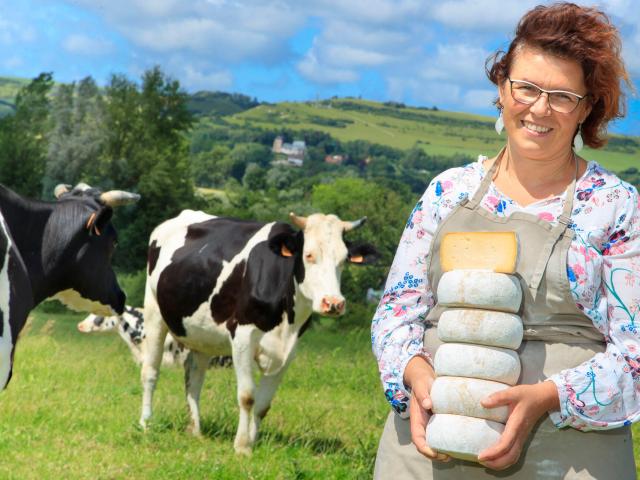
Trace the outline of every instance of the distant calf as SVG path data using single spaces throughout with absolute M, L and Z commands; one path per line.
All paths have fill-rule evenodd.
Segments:
M 143 341 L 146 337 L 142 310 L 126 305 L 124 313 L 120 316 L 116 315 L 105 317 L 93 314 L 89 315 L 77 325 L 78 330 L 83 333 L 116 331 L 129 348 L 136 363 L 141 365 L 143 356 Z M 183 365 L 189 353 L 189 349 L 170 335 L 165 338 L 162 362 L 163 366 L 176 366 Z M 218 366 L 222 367 L 231 365 L 232 361 L 230 356 L 217 356 L 210 358 L 209 367 Z

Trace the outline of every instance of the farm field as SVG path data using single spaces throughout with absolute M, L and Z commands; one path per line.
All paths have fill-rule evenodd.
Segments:
M 123 342 L 114 334 L 82 335 L 74 328 L 82 314 L 49 314 L 38 311 L 24 333 L 16 357 L 16 370 L 9 388 L 0 397 L 0 479 L 87 478 L 174 479 L 178 478 L 253 479 L 365 479 L 371 477 L 378 437 L 388 410 L 379 388 L 376 369 L 370 349 L 368 329 L 362 328 L 344 332 L 320 321 L 302 337 L 297 357 L 285 378 L 262 428 L 262 435 L 251 458 L 235 456 L 232 446 L 237 417 L 234 374 L 231 368 L 213 369 L 208 372 L 202 395 L 203 438 L 194 438 L 185 431 L 188 422 L 182 384 L 182 369 L 163 367 L 155 398 L 153 423 L 149 432 L 144 433 L 137 426 L 141 396 L 139 372 Z M 635 440 L 636 463 L 640 463 L 640 442 Z M 636 425 L 633 432 L 640 438 L 640 428 Z
M 374 359 L 370 350 L 368 328 L 345 332 L 319 324 L 303 335 L 297 356 L 277 393 L 271 410 L 263 423 L 259 442 L 251 458 L 237 457 L 232 448 L 237 419 L 235 377 L 232 368 L 213 369 L 208 372 L 201 399 L 203 438 L 194 438 L 185 431 L 188 421 L 181 368 L 163 368 L 154 400 L 154 416 L 150 431 L 144 433 L 137 426 L 141 397 L 139 372 L 125 344 L 114 334 L 82 334 L 76 331 L 76 323 L 84 316 L 76 314 L 51 314 L 36 312 L 18 346 L 14 375 L 8 389 L 0 395 L 0 479 L 60 479 L 170 479 L 183 478 L 248 479 L 370 479 L 379 434 L 388 410 L 379 386 Z

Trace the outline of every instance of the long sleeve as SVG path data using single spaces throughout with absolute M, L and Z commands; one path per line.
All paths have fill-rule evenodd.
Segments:
M 433 303 L 433 295 L 429 288 L 426 274 L 428 255 L 434 228 L 432 217 L 424 209 L 428 201 L 428 190 L 412 211 L 401 238 L 387 281 L 384 292 L 372 322 L 372 341 L 373 351 L 377 359 L 385 395 L 394 410 L 405 418 L 408 414 L 409 393 L 403 383 L 403 374 L 407 363 L 414 356 L 422 352 L 426 316 Z
M 594 323 L 605 336 L 607 349 L 576 368 L 565 370 L 550 378 L 558 388 L 561 410 L 550 415 L 557 427 L 569 426 L 581 430 L 608 429 L 630 424 L 640 419 L 640 336 L 636 317 L 640 309 L 640 211 L 638 207 L 638 193 L 633 187 L 620 183 L 605 196 L 598 206 L 606 210 L 606 201 L 622 204 L 620 208 L 615 209 L 614 221 L 604 234 L 603 243 L 594 248 L 582 248 L 581 252 L 593 262 L 600 262 L 599 272 L 593 272 L 586 278 L 579 265 L 568 265 L 569 278 L 573 282 L 579 282 L 581 274 L 584 280 L 594 282 L 600 277 L 600 285 L 594 284 L 593 303 L 583 305 L 585 312 L 593 319 Z
M 409 392 L 403 381 L 404 370 L 410 359 L 417 355 L 427 355 L 423 350 L 423 337 L 426 326 L 426 316 L 435 303 L 434 295 L 429 286 L 427 276 L 428 258 L 433 236 L 438 225 L 455 207 L 464 198 L 477 188 L 482 177 L 481 160 L 463 167 L 449 169 L 434 178 L 410 215 L 402 235 L 387 281 L 383 295 L 372 322 L 372 348 L 377 359 L 385 396 L 394 410 L 405 419 L 408 415 Z

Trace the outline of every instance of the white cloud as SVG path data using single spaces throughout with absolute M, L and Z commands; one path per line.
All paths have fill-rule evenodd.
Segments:
M 194 56 L 201 59 L 208 56 L 211 66 L 220 61 L 230 64 L 248 61 L 269 64 L 289 56 L 287 41 L 298 29 L 302 28 L 306 19 L 306 14 L 282 1 L 262 1 L 258 0 L 236 1 L 218 1 L 196 0 L 187 2 L 175 0 L 133 0 L 113 0 L 109 2 L 99 2 L 95 0 L 76 0 L 81 4 L 100 15 L 136 47 L 149 51 L 170 54 L 181 52 L 187 58 Z
M 0 18 L 0 44 L 9 45 L 14 45 L 24 43 L 33 43 L 37 38 L 37 34 L 33 26 L 25 25 L 21 22 L 16 22 L 15 19 L 10 19 Z
M 462 104 L 466 110 L 474 111 L 485 110 L 493 105 L 493 102 L 497 96 L 497 90 L 479 89 L 470 89 L 464 93 L 462 100 Z
M 80 55 L 98 56 L 108 54 L 113 51 L 113 44 L 107 40 L 96 38 L 92 38 L 84 34 L 70 34 L 62 42 L 62 47 L 70 53 Z
M 490 52 L 482 48 L 470 45 L 462 44 L 453 44 L 449 45 L 441 44 L 437 46 L 437 52 L 435 57 L 423 59 L 422 62 L 424 66 L 421 70 L 421 76 L 428 80 L 436 80 L 460 84 L 472 85 L 481 83 L 485 77 L 484 68 L 486 59 L 490 54 Z
M 440 2 L 434 6 L 431 12 L 432 18 L 447 26 L 466 31 L 497 31 L 505 33 L 512 32 L 521 16 L 528 10 L 540 2 L 536 0 L 530 0 L 514 2 L 506 2 L 502 0 L 456 0 Z
M 296 66 L 299 73 L 308 80 L 320 84 L 333 84 L 354 82 L 359 79 L 359 75 L 353 69 L 343 69 L 335 68 L 325 65 L 319 63 L 315 53 L 312 48 Z
M 9 70 L 13 70 L 24 65 L 25 63 L 23 59 L 19 56 L 15 55 L 13 55 L 4 59 L 2 63 L 3 67 Z
M 208 73 L 198 70 L 187 64 L 178 77 L 182 86 L 191 91 L 206 90 L 212 91 L 219 90 L 227 90 L 231 88 L 233 84 L 233 76 L 231 72 L 227 70 L 222 70 L 214 72 Z

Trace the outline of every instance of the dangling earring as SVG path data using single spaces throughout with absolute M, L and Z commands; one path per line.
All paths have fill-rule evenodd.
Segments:
M 582 124 L 580 124 L 579 123 L 577 132 L 573 140 L 573 145 L 575 153 L 576 152 L 578 152 L 582 150 L 584 145 L 581 133 L 581 128 Z
M 500 112 L 498 117 L 495 123 L 495 129 L 498 135 L 502 135 L 501 134 L 504 128 L 503 113 L 502 115 L 503 109 L 504 108 L 500 108 Z

